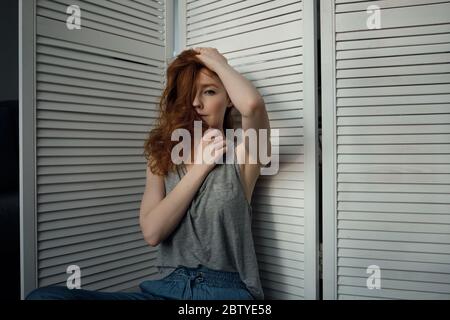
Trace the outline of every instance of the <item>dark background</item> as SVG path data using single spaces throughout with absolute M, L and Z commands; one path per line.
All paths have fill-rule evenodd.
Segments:
M 0 295 L 1 299 L 15 300 L 20 298 L 20 247 L 19 224 L 19 133 L 18 112 L 19 108 L 18 99 L 19 90 L 18 83 L 18 0 L 0 0 L 0 7 L 1 16 L 0 21 L 0 37 L 2 45 L 0 52 L 0 274 L 1 278 Z

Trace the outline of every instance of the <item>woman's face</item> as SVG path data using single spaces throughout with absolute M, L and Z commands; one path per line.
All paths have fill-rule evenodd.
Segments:
M 231 107 L 231 102 L 225 88 L 220 80 L 216 77 L 205 72 L 202 68 L 197 79 L 197 91 L 193 103 L 195 110 L 200 116 L 209 126 L 222 130 L 225 113 L 227 107 Z

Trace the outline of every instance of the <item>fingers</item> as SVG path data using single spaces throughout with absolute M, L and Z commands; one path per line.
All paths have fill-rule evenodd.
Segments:
M 203 138 L 206 141 L 213 140 L 211 139 L 213 136 L 215 141 L 218 137 L 221 137 L 223 140 L 223 135 L 221 131 L 219 129 L 213 128 L 212 129 L 211 127 L 206 130 L 204 135 Z
M 223 147 L 221 146 L 226 145 L 226 140 L 225 140 L 221 138 L 214 141 L 214 146 L 217 147 Z
M 227 148 L 225 140 L 214 143 L 210 143 L 206 146 L 204 147 L 207 149 L 203 149 L 202 158 L 204 163 L 208 164 L 212 164 L 214 163 L 226 152 Z
M 206 130 L 203 136 L 203 140 L 208 141 L 209 141 L 214 134 L 215 134 L 214 130 L 209 129 L 207 130 Z

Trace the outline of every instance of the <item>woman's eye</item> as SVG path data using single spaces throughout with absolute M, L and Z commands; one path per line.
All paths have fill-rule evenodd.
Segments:
M 204 92 L 205 94 L 209 92 L 213 93 L 212 94 L 216 93 L 212 90 L 208 90 Z

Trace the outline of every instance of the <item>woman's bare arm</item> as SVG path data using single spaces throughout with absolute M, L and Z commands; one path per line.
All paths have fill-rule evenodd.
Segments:
M 193 198 L 203 181 L 216 164 L 216 160 L 220 158 L 227 149 L 226 142 L 218 129 L 208 129 L 201 140 L 202 149 L 196 147 L 196 157 L 202 160 L 200 164 L 194 164 L 172 190 L 165 196 L 165 190 L 164 177 L 153 174 L 147 165 L 147 178 L 145 191 L 142 200 L 140 210 L 140 226 L 145 239 L 151 246 L 155 246 L 171 234 L 186 212 Z M 203 156 L 199 156 L 205 148 L 212 144 L 214 148 L 213 162 L 204 161 Z M 214 135 L 219 135 L 215 141 L 209 139 Z
M 232 66 L 228 64 L 227 60 L 216 48 L 204 47 L 197 47 L 193 49 L 199 53 L 197 56 L 208 68 L 212 70 L 218 75 L 235 107 L 243 117 L 251 116 L 260 105 L 265 102 L 259 92 L 255 87 L 252 82 L 247 79 L 236 70 Z
M 152 246 L 156 246 L 163 240 L 172 233 L 186 212 L 194 196 L 209 172 L 200 166 L 194 165 L 166 197 L 165 194 L 164 177 L 153 174 L 147 166 L 147 182 L 140 209 L 140 225 L 145 241 Z

